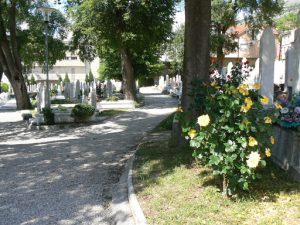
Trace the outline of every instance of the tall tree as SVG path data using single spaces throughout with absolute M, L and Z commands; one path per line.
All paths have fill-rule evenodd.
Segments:
M 41 34 L 43 30 L 43 20 L 40 13 L 36 13 L 35 9 L 39 6 L 37 1 L 21 0 L 8 0 L 6 1 L 0 1 L 0 66 L 3 70 L 13 88 L 17 103 L 17 109 L 27 109 L 31 107 L 30 101 L 28 95 L 23 75 L 25 68 L 30 68 L 35 61 L 41 62 L 44 54 L 43 47 L 44 40 Z M 62 20 L 51 23 L 50 30 L 52 34 L 56 33 L 59 37 L 55 40 L 50 38 L 50 44 L 56 44 L 57 48 L 49 48 L 50 51 L 49 58 L 55 60 L 64 55 L 64 49 L 61 39 L 64 37 L 65 32 L 60 22 L 64 21 L 61 15 L 55 14 Z M 41 28 L 38 31 L 37 28 Z
M 184 46 L 184 32 L 185 28 L 183 24 L 181 24 L 174 32 L 171 42 L 167 44 L 167 46 L 166 53 L 170 62 L 170 67 L 171 73 L 172 75 L 181 74 L 183 73 L 183 66 Z
M 252 33 L 254 38 L 255 34 L 264 26 L 274 26 L 274 18 L 279 15 L 283 8 L 283 0 L 216 0 L 212 0 L 212 14 L 211 37 L 211 52 L 216 54 L 217 58 L 218 70 L 221 71 L 223 66 L 223 62 L 226 54 L 233 52 L 238 48 L 238 44 L 236 40 L 238 33 L 228 32 L 229 28 L 237 25 L 239 18 L 238 18 L 242 13 L 244 17 L 244 21 Z
M 106 52 L 117 54 L 121 62 L 121 71 L 125 94 L 125 98 L 136 100 L 136 91 L 135 80 L 137 76 L 134 65 L 138 64 L 150 55 L 156 55 L 162 42 L 166 41 L 170 35 L 172 26 L 176 0 L 167 0 L 163 1 L 159 0 L 134 0 L 130 1 L 126 0 L 94 0 L 78 1 L 69 1 L 69 4 L 73 5 L 72 9 L 72 13 L 75 23 L 73 27 L 75 40 L 83 46 L 88 42 L 91 42 L 93 46 L 97 49 L 99 54 Z M 84 50 L 84 47 L 78 49 Z
M 194 100 L 190 94 L 193 88 L 192 83 L 196 80 L 201 80 L 205 82 L 209 79 L 209 42 L 211 19 L 211 0 L 185 0 L 185 31 L 184 48 L 183 85 L 182 104 L 183 110 L 191 112 L 191 117 L 195 117 L 198 113 L 190 106 L 193 104 Z

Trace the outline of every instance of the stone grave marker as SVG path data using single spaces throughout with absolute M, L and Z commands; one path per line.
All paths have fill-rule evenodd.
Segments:
M 274 86 L 274 65 L 276 54 L 275 38 L 273 32 L 274 31 L 270 28 L 266 28 L 263 32 L 260 42 L 259 73 L 259 77 L 261 85 L 260 94 L 268 97 L 269 99 L 269 105 L 273 104 Z

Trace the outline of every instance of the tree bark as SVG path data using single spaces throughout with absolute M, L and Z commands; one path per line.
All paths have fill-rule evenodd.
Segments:
M 135 101 L 137 100 L 136 89 L 136 85 L 134 75 L 134 71 L 131 58 L 127 49 L 126 48 L 122 48 L 120 51 L 121 55 L 122 67 L 122 76 L 123 80 L 124 88 L 125 99 L 129 100 L 133 100 Z
M 16 17 L 16 5 L 14 0 L 12 3 L 10 10 L 10 16 L 9 21 L 10 23 L 9 28 L 10 34 L 10 38 L 8 39 L 5 26 L 3 20 L 2 15 L 2 11 L 0 8 L 0 63 L 4 72 L 11 84 L 16 98 L 17 106 L 17 110 L 26 109 L 30 109 L 31 105 L 26 86 L 24 78 L 22 72 L 21 60 L 19 56 L 17 45 L 16 26 L 15 15 Z
M 1 63 L 0 64 L 0 93 L 2 93 L 1 83 L 3 74 L 3 69 Z
M 204 81 L 209 81 L 209 36 L 211 17 L 211 0 L 185 0 L 185 31 L 184 54 L 184 62 L 183 85 L 182 104 L 183 110 L 187 112 L 191 112 L 191 118 L 195 118 L 199 112 L 195 112 L 195 110 L 190 108 L 194 101 L 194 99 L 189 95 L 192 89 L 191 82 L 196 79 L 200 79 Z

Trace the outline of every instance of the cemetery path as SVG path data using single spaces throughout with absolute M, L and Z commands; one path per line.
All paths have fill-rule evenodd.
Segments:
M 113 224 L 113 215 L 110 207 L 113 185 L 117 183 L 122 172 L 124 164 L 132 151 L 142 138 L 144 133 L 152 129 L 168 114 L 175 110 L 177 100 L 158 94 L 146 94 L 145 99 L 145 106 L 134 111 L 125 113 L 97 124 L 90 124 L 83 126 L 78 125 L 63 129 L 39 131 L 27 131 L 22 122 L 0 123 L 0 225 L 31 224 L 67 224 Z

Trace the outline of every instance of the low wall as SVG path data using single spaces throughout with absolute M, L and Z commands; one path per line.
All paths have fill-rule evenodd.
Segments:
M 274 135 L 276 142 L 272 149 L 272 160 L 285 170 L 289 171 L 294 178 L 295 180 L 300 181 L 300 133 L 298 133 L 290 129 L 285 128 L 277 126 L 274 126 Z
M 99 111 L 110 109 L 135 109 L 135 102 L 130 100 L 119 100 L 117 101 L 102 101 L 99 103 L 97 103 L 97 109 L 101 110 Z
M 72 123 L 77 122 L 74 117 L 71 117 L 71 112 L 67 112 L 69 111 L 65 112 L 54 112 L 54 118 L 55 124 L 70 123 Z M 98 118 L 96 117 L 96 113 L 93 113 L 95 114 L 90 117 L 86 119 L 85 118 L 85 122 L 93 122 L 98 121 Z

